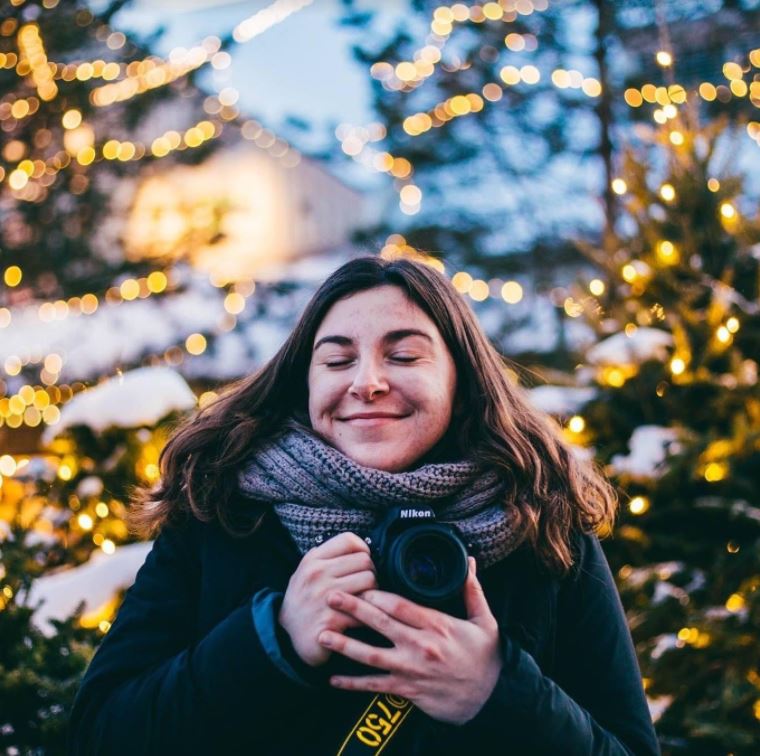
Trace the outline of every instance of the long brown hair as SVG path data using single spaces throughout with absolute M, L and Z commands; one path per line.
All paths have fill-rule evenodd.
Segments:
M 617 504 L 613 488 L 591 463 L 579 460 L 561 437 L 553 422 L 529 404 L 522 389 L 508 376 L 505 362 L 488 340 L 471 309 L 446 278 L 428 266 L 406 260 L 387 261 L 376 257 L 364 257 L 347 262 L 327 278 L 309 302 L 296 326 L 274 357 L 256 373 L 235 383 L 214 402 L 201 409 L 172 435 L 160 457 L 161 479 L 155 489 L 138 491 L 127 518 L 131 530 L 146 538 L 155 534 L 165 522 L 190 513 L 203 521 L 215 520 L 234 537 L 248 536 L 259 524 L 262 510 L 246 510 L 237 489 L 237 471 L 262 441 L 266 440 L 292 419 L 309 426 L 307 377 L 315 333 L 335 301 L 378 286 L 397 285 L 437 326 L 454 360 L 457 371 L 457 404 L 465 409 L 453 415 L 454 433 L 446 433 L 460 445 L 458 451 L 484 466 L 495 468 L 508 482 L 508 500 L 519 503 L 518 527 L 522 540 L 527 540 L 542 563 L 551 570 L 562 574 L 573 565 L 572 534 L 576 529 L 588 532 L 613 525 Z

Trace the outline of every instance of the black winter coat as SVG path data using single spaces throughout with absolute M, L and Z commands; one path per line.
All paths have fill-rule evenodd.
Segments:
M 218 525 L 192 520 L 162 529 L 85 674 L 71 713 L 69 738 L 70 756 L 205 756 L 222 755 L 333 756 L 373 696 L 369 694 L 301 684 L 284 674 L 271 660 L 257 635 L 252 614 L 252 596 L 266 587 L 283 592 L 301 556 L 275 516 L 269 513 L 252 537 L 232 539 Z M 646 756 L 659 753 L 626 620 L 613 579 L 596 536 L 578 536 L 578 568 L 561 581 L 542 571 L 526 545 L 478 576 L 501 629 L 504 668 L 494 691 L 478 715 L 462 727 L 440 723 L 415 709 L 383 750 L 384 756 L 414 756 L 452 754 L 550 754 L 554 756 L 631 754 Z

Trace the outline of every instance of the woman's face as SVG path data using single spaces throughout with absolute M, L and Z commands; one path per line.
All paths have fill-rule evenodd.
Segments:
M 433 321 L 396 286 L 386 285 L 358 293 L 336 302 L 327 313 L 316 333 L 308 376 L 309 414 L 313 429 L 329 443 L 360 465 L 392 472 L 408 469 L 442 438 L 450 422 L 456 382 L 456 370 L 452 357 Z

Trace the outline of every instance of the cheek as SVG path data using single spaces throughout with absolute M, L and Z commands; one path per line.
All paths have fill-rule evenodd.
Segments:
M 308 398 L 309 415 L 313 423 L 331 409 L 337 405 L 344 390 L 338 375 L 327 375 L 310 372 L 308 382 Z

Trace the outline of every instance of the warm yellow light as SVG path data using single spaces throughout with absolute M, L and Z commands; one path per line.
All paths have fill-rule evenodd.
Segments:
M 672 56 L 669 52 L 664 50 L 661 50 L 656 53 L 656 60 L 659 65 L 663 67 L 668 67 L 672 65 L 673 60 Z
M 54 425 L 60 421 L 60 411 L 58 407 L 51 405 L 42 410 L 42 416 L 43 422 L 49 425 Z
M 409 82 L 414 80 L 417 76 L 417 70 L 414 64 L 407 61 L 405 61 L 398 64 L 395 69 L 396 76 L 403 82 Z
M 743 78 L 743 74 L 742 67 L 736 63 L 728 61 L 723 66 L 723 73 L 726 78 L 730 80 L 740 80 Z
M 645 513 L 650 508 L 650 502 L 648 498 L 643 496 L 634 496 L 629 502 L 628 506 L 631 513 L 637 515 Z
M 484 301 L 489 295 L 489 288 L 487 282 L 480 279 L 475 279 L 469 289 L 469 294 L 472 299 L 476 301 Z
M 724 344 L 728 344 L 732 339 L 731 333 L 726 326 L 720 326 L 716 331 L 716 337 L 720 342 Z
M 224 303 L 224 307 L 227 312 L 234 315 L 241 313 L 245 308 L 245 298 L 240 293 L 234 292 L 230 292 L 225 298 Z
M 572 297 L 566 297 L 563 303 L 563 308 L 568 317 L 575 318 L 580 317 L 583 313 L 583 305 Z
M 723 202 L 720 206 L 720 212 L 723 217 L 727 219 L 733 219 L 736 215 L 736 210 L 733 205 L 729 202 Z
M 62 124 L 65 129 L 75 129 L 82 123 L 82 115 L 80 111 L 76 109 L 70 109 L 65 112 L 62 118 Z
M 737 318 L 732 316 L 726 322 L 726 326 L 727 330 L 731 333 L 735 333 L 739 330 L 740 324 Z
M 585 429 L 586 425 L 585 421 L 583 417 L 579 415 L 574 415 L 576 416 L 571 417 L 568 423 L 568 427 L 572 433 L 581 433 Z
M 707 188 L 712 192 L 717 192 L 720 188 L 720 183 L 718 179 L 714 178 L 710 178 L 707 182 Z
M 514 85 L 520 82 L 520 71 L 516 67 L 512 65 L 503 67 L 500 71 L 500 78 L 508 85 Z
M 674 200 L 676 195 L 675 189 L 670 183 L 664 183 L 660 188 L 659 193 L 663 200 L 670 202 Z
M 17 469 L 17 464 L 15 460 L 12 456 L 6 454 L 1 456 L 0 457 L 0 474 L 7 477 L 13 476 Z
M 95 508 L 96 515 L 101 518 L 106 518 L 110 511 L 108 506 L 104 501 L 99 501 Z
M 468 293 L 473 283 L 473 279 L 471 275 L 463 270 L 453 275 L 451 282 L 455 289 L 462 294 Z
M 515 304 L 521 301 L 523 297 L 523 287 L 516 281 L 506 281 L 501 288 L 501 295 L 504 301 L 509 304 Z
M 640 107 L 643 103 L 643 98 L 641 93 L 636 88 L 630 88 L 625 91 L 624 96 L 625 101 L 629 106 L 634 107 Z
M 728 470 L 726 463 L 720 462 L 711 462 L 705 467 L 704 476 L 705 480 L 709 482 L 716 482 L 725 478 L 727 474 Z
M 19 169 L 16 169 L 10 173 L 8 177 L 8 182 L 11 188 L 12 189 L 17 191 L 22 189 L 27 185 L 29 178 L 28 174 L 24 171 Z
M 581 86 L 582 91 L 589 97 L 599 97 L 602 92 L 602 86 L 600 81 L 592 77 L 587 77 L 583 79 Z
M 731 612 L 734 613 L 738 612 L 745 608 L 746 603 L 744 597 L 740 594 L 734 592 L 727 600 L 725 604 L 726 609 Z
M 663 107 L 663 112 L 667 119 L 672 119 L 676 117 L 678 111 L 674 104 L 668 104 Z
M 616 367 L 611 367 L 607 366 L 602 372 L 601 378 L 602 382 L 616 388 L 622 387 L 625 384 L 626 378 L 625 372 L 621 369 Z
M 673 375 L 679 375 L 685 372 L 686 367 L 686 363 L 682 358 L 678 357 L 673 357 L 670 362 L 670 369 Z
M 199 355 L 203 353 L 208 345 L 206 339 L 201 333 L 194 333 L 187 337 L 185 342 L 185 346 L 188 353 L 192 355 Z
M 671 143 L 675 146 L 680 146 L 684 144 L 684 138 L 683 134 L 679 131 L 670 131 L 669 138 Z
M 716 87 L 712 84 L 708 82 L 703 82 L 698 89 L 699 94 L 704 100 L 709 102 L 715 100 L 717 96 L 717 92 Z
M 60 373 L 63 365 L 62 357 L 56 353 L 51 353 L 44 358 L 44 368 L 50 373 Z
M 415 184 L 406 184 L 401 190 L 399 194 L 401 202 L 408 205 L 416 205 L 420 203 L 422 198 L 422 191 Z
M 634 265 L 629 263 L 623 266 L 621 273 L 625 281 L 629 283 L 633 283 L 637 279 L 638 275 L 637 271 Z
M 89 165 L 95 160 L 96 153 L 93 147 L 89 146 L 80 150 L 76 155 L 76 159 L 79 164 L 84 166 Z
M 589 283 L 589 291 L 595 296 L 600 296 L 605 293 L 606 288 L 605 284 L 602 280 L 598 279 L 592 279 Z
M 140 288 L 138 281 L 131 278 L 126 280 L 120 285 L 119 290 L 121 297 L 125 300 L 130 301 L 135 299 L 139 296 Z
M 210 404 L 216 399 L 218 398 L 218 394 L 213 391 L 207 391 L 198 396 L 198 404 L 200 408 L 204 408 Z
M 116 549 L 115 545 L 113 541 L 109 539 L 105 539 L 101 545 L 102 551 L 107 554 L 113 554 Z
M 83 513 L 78 516 L 77 521 L 80 527 L 84 530 L 91 530 L 94 524 L 93 520 L 91 516 Z
M 529 65 L 523 65 L 520 70 L 520 74 L 523 81 L 528 84 L 536 84 L 540 79 L 540 72 L 535 66 Z
M 675 245 L 671 242 L 667 240 L 659 241 L 656 247 L 656 253 L 658 260 L 664 264 L 669 265 L 676 264 L 679 260 L 679 254 Z
M 11 288 L 19 285 L 22 279 L 23 275 L 21 268 L 15 264 L 6 268 L 4 275 L 4 280 L 6 285 Z
M 627 185 L 625 181 L 621 178 L 615 178 L 611 183 L 611 187 L 614 193 L 619 195 L 623 195 L 627 190 Z
M 160 293 L 164 291 L 169 283 L 167 277 L 162 271 L 152 271 L 147 278 L 147 284 L 148 288 L 151 293 Z
M 19 374 L 21 370 L 22 363 L 19 357 L 15 355 L 10 355 L 12 356 L 7 357 L 4 363 L 4 368 L 6 373 L 10 376 L 14 376 Z

